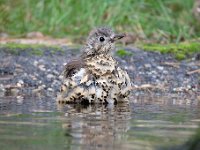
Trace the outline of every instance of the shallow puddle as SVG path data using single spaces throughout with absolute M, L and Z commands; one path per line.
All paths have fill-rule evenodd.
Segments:
M 84 149 L 90 150 L 99 149 L 116 149 L 114 150 L 128 149 L 143 150 L 160 149 L 177 145 L 181 145 L 187 141 L 195 132 L 200 122 L 200 109 L 198 105 L 187 105 L 164 102 L 165 100 L 148 101 L 144 100 L 134 100 L 134 102 L 129 105 L 105 106 L 94 105 L 86 107 L 87 106 L 75 105 L 57 106 L 55 99 L 49 98 L 40 99 L 36 98 L 19 98 L 17 99 L 10 97 L 0 98 L 0 147 L 6 150 L 23 150 L 27 149 L 32 150 L 38 150 L 73 149 L 71 150 Z

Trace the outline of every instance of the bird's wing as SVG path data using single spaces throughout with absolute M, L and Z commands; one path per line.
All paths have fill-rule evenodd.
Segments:
M 91 78 L 91 74 L 90 74 L 84 61 L 81 57 L 80 59 L 75 59 L 71 61 L 66 65 L 64 70 L 63 73 L 63 84 L 69 88 L 70 87 L 72 88 L 81 84 L 88 82 Z
M 94 84 L 94 81 L 92 76 L 89 72 L 87 67 L 82 61 L 78 60 L 73 60 L 65 66 L 65 69 L 63 73 L 64 75 L 63 82 L 61 86 L 60 93 L 57 100 L 60 101 L 71 102 L 75 102 L 75 100 L 79 100 L 83 97 L 88 97 L 89 94 L 95 94 L 94 86 L 90 86 Z
M 64 70 L 62 74 L 63 75 L 63 79 L 67 79 L 67 78 L 71 77 L 79 71 L 80 69 L 85 67 L 85 63 L 84 63 L 83 59 L 79 58 L 81 59 L 76 59 L 72 60 L 68 63 L 65 65 Z

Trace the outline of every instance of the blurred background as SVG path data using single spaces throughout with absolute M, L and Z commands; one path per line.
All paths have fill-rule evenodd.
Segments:
M 8 35 L 12 37 L 24 37 L 31 32 L 39 32 L 43 34 L 58 38 L 67 37 L 82 37 L 88 34 L 89 30 L 94 27 L 104 25 L 113 27 L 116 31 L 129 33 L 130 37 L 132 41 L 137 40 L 141 41 L 150 40 L 157 43 L 162 43 L 177 42 L 199 38 L 200 34 L 200 0 L 121 0 L 100 0 L 96 1 L 92 0 L 77 1 L 73 0 L 0 0 L 0 31 L 1 35 Z

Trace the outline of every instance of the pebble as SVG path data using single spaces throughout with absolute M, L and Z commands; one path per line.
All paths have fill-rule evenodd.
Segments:
M 164 67 L 160 66 L 157 66 L 157 69 L 161 71 L 164 70 Z
M 147 68 L 151 68 L 151 64 L 144 64 L 144 67 Z
M 167 75 L 169 73 L 167 72 L 169 71 L 165 70 L 164 69 L 163 74 Z
M 159 74 L 157 72 L 153 70 L 153 71 L 150 72 L 153 74 Z
M 33 63 L 34 66 L 38 66 L 38 61 L 35 60 Z
M 54 90 L 52 88 L 48 88 L 47 90 L 53 92 Z
M 24 81 L 23 80 L 19 80 L 17 84 L 17 87 L 22 87 L 24 85 Z
M 0 97 L 3 97 L 5 95 L 5 91 L 6 91 L 3 85 L 4 84 L 0 84 Z
M 53 74 L 55 75 L 59 75 L 59 72 L 55 70 L 53 70 Z
M 20 68 L 16 68 L 16 70 L 15 68 L 16 74 L 21 73 L 25 72 L 24 71 L 24 70 Z
M 34 94 L 36 94 L 42 92 L 46 86 L 44 85 L 39 86 L 37 89 L 33 89 L 32 92 Z
M 52 74 L 48 74 L 47 77 L 49 79 L 55 78 L 56 77 Z
M 46 71 L 45 66 L 46 65 L 39 65 L 38 68 L 42 71 Z
M 21 87 L 23 86 L 19 83 L 15 84 L 18 86 L 16 87 Z
M 37 80 L 37 78 L 33 75 L 28 75 L 30 76 L 32 80 Z
M 24 99 L 24 97 L 20 96 L 15 97 L 17 98 L 17 102 L 18 104 L 22 104 Z
M 44 83 L 40 80 L 37 82 L 40 84 Z

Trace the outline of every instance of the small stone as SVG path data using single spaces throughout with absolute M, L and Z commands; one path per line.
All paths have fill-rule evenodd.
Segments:
M 15 70 L 16 73 L 23 73 L 25 71 L 23 69 L 17 68 Z
M 160 66 L 157 66 L 157 69 L 161 71 L 164 70 L 164 67 Z
M 183 92 L 184 88 L 183 90 L 183 87 L 178 87 L 177 89 L 176 87 L 176 92 Z
M 17 99 L 17 103 L 22 104 L 24 99 L 22 96 L 18 96 L 16 97 Z
M 23 86 L 19 83 L 15 84 L 18 86 L 16 87 L 21 87 Z
M 165 74 L 168 74 L 168 72 L 169 71 L 165 70 L 164 69 L 163 74 L 167 75 Z
M 152 75 L 152 78 L 156 79 L 158 77 L 156 75 Z
M 42 92 L 45 87 L 47 86 L 44 85 L 39 86 L 37 89 L 32 90 L 32 93 L 35 94 Z
M 46 71 L 45 66 L 46 65 L 39 65 L 38 68 L 42 71 Z
M 39 86 L 40 89 L 43 89 L 47 86 L 43 84 L 44 85 Z
M 37 82 L 40 84 L 42 84 L 42 81 L 40 80 Z
M 144 64 L 144 67 L 147 68 L 151 68 L 151 64 Z
M 3 97 L 5 95 L 5 91 L 6 91 L 3 85 L 4 84 L 0 84 L 0 97 Z
M 49 79 L 51 79 L 55 77 L 53 74 L 48 74 L 47 77 Z
M 28 75 L 30 76 L 32 80 L 37 80 L 37 78 L 33 75 Z
M 135 70 L 134 66 L 130 65 L 129 67 L 128 65 L 128 70 L 134 71 Z
M 52 70 L 51 69 L 47 69 L 47 72 L 51 72 Z
M 151 73 L 157 75 L 158 73 L 157 72 L 153 70 L 152 72 L 151 70 Z
M 23 80 L 19 80 L 18 83 L 23 84 L 24 84 L 24 81 Z
M 24 85 L 24 81 L 23 80 L 19 80 L 17 84 L 17 87 L 22 87 Z
M 54 90 L 52 88 L 48 88 L 47 90 L 53 92 Z
M 33 63 L 34 66 L 37 66 L 38 65 L 38 61 L 35 60 Z
M 191 85 L 187 85 L 187 89 L 190 90 L 192 89 Z
M 59 75 L 59 72 L 55 70 L 54 69 L 53 74 L 58 75 Z

